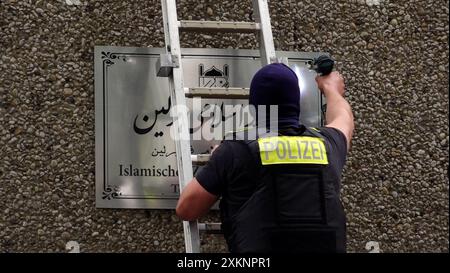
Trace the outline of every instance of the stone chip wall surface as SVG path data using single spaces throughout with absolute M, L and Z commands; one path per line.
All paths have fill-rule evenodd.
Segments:
M 93 50 L 95 45 L 150 47 L 164 47 L 160 3 L 156 0 L 64 0 L 58 1 L 26 0 L 2 0 L 0 7 L 0 252 L 64 252 L 68 241 L 78 241 L 81 252 L 184 252 L 182 226 L 172 210 L 123 210 L 95 208 L 94 121 L 94 93 Z M 343 178 L 342 200 L 348 217 L 348 250 L 352 252 L 366 252 L 366 242 L 377 241 L 382 252 L 448 252 L 448 30 L 448 1 L 410 0 L 269 1 L 276 49 L 291 51 L 322 51 L 331 53 L 338 62 L 338 68 L 346 78 L 347 98 L 354 110 L 356 130 Z M 179 16 L 184 19 L 232 20 L 237 21 L 252 20 L 251 1 L 178 1 Z M 257 48 L 254 35 L 182 34 L 182 47 Z M 201 237 L 203 250 L 209 252 L 227 251 L 224 240 L 215 234 Z M 218 213 L 212 213 L 205 218 L 217 221 Z

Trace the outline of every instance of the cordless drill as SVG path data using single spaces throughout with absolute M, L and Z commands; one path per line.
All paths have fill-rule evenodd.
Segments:
M 318 75 L 323 76 L 329 75 L 333 70 L 335 61 L 334 60 L 334 59 L 327 55 L 322 55 L 316 58 L 315 57 L 312 68 L 315 70 Z M 326 123 L 326 113 L 327 105 L 325 99 L 323 95 L 320 96 L 321 106 L 322 117 L 321 120 L 321 126 L 324 126 Z
M 334 60 L 334 59 L 327 55 L 322 55 L 314 59 L 313 68 L 320 76 L 325 76 L 331 73 L 333 69 L 335 61 Z

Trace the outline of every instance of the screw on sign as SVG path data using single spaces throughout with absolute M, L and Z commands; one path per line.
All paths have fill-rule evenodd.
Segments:
M 378 242 L 372 241 L 370 241 L 366 243 L 365 249 L 368 250 L 368 253 L 380 253 L 380 246 Z
M 80 247 L 78 242 L 74 241 L 70 241 L 66 243 L 66 250 L 69 250 L 69 253 L 80 253 Z

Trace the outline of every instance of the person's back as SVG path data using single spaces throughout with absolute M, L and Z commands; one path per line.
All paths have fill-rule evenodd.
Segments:
M 257 106 L 279 105 L 278 132 L 258 133 L 257 138 L 248 139 L 248 130 L 229 136 L 214 152 L 209 163 L 197 173 L 194 183 L 190 183 L 181 197 L 176 212 L 184 219 L 191 220 L 204 213 L 208 207 L 214 203 L 218 196 L 223 196 L 220 205 L 223 231 L 231 252 L 345 252 L 345 215 L 339 199 L 340 179 L 354 122 L 344 119 L 339 126 L 319 128 L 307 128 L 299 124 L 299 92 L 297 79 L 294 72 L 282 64 L 273 64 L 262 69 L 253 77 L 249 104 Z M 339 98 L 331 94 L 331 103 Z M 336 110 L 331 105 L 331 112 L 331 119 Z M 190 212 L 187 206 L 191 206 Z
M 258 140 L 246 140 L 243 133 L 233 135 L 233 139 L 224 141 L 215 151 L 208 166 L 195 176 L 199 182 L 209 192 L 223 196 L 220 206 L 223 231 L 231 252 L 298 252 L 302 251 L 313 252 L 345 252 L 345 220 L 344 213 L 339 201 L 340 177 L 344 165 L 346 153 L 345 137 L 334 128 L 321 128 L 319 132 L 302 126 L 298 128 L 280 128 L 279 134 L 281 138 L 259 136 Z M 262 152 L 259 146 L 264 147 L 266 138 L 272 143 L 279 141 L 278 149 L 273 150 L 274 158 L 267 157 L 268 162 L 264 162 L 266 152 Z M 289 145 L 298 145 L 298 149 L 281 150 Z M 326 151 L 322 151 L 318 143 L 323 140 Z M 322 161 L 317 163 L 310 164 L 311 160 Z

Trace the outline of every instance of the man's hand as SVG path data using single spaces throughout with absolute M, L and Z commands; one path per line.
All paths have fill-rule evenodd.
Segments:
M 319 88 L 326 98 L 327 100 L 327 106 L 326 119 L 327 123 L 326 127 L 331 127 L 340 130 L 345 135 L 347 142 L 347 149 L 349 149 L 353 134 L 354 126 L 353 114 L 350 106 L 348 103 L 343 97 L 345 93 L 345 86 L 343 77 L 337 72 L 333 72 L 328 75 L 315 77 Z
M 336 92 L 342 96 L 344 96 L 345 92 L 345 86 L 343 76 L 338 72 L 335 71 L 326 76 L 318 76 L 316 77 L 316 81 L 318 85 L 319 88 L 326 97 L 329 92 Z

